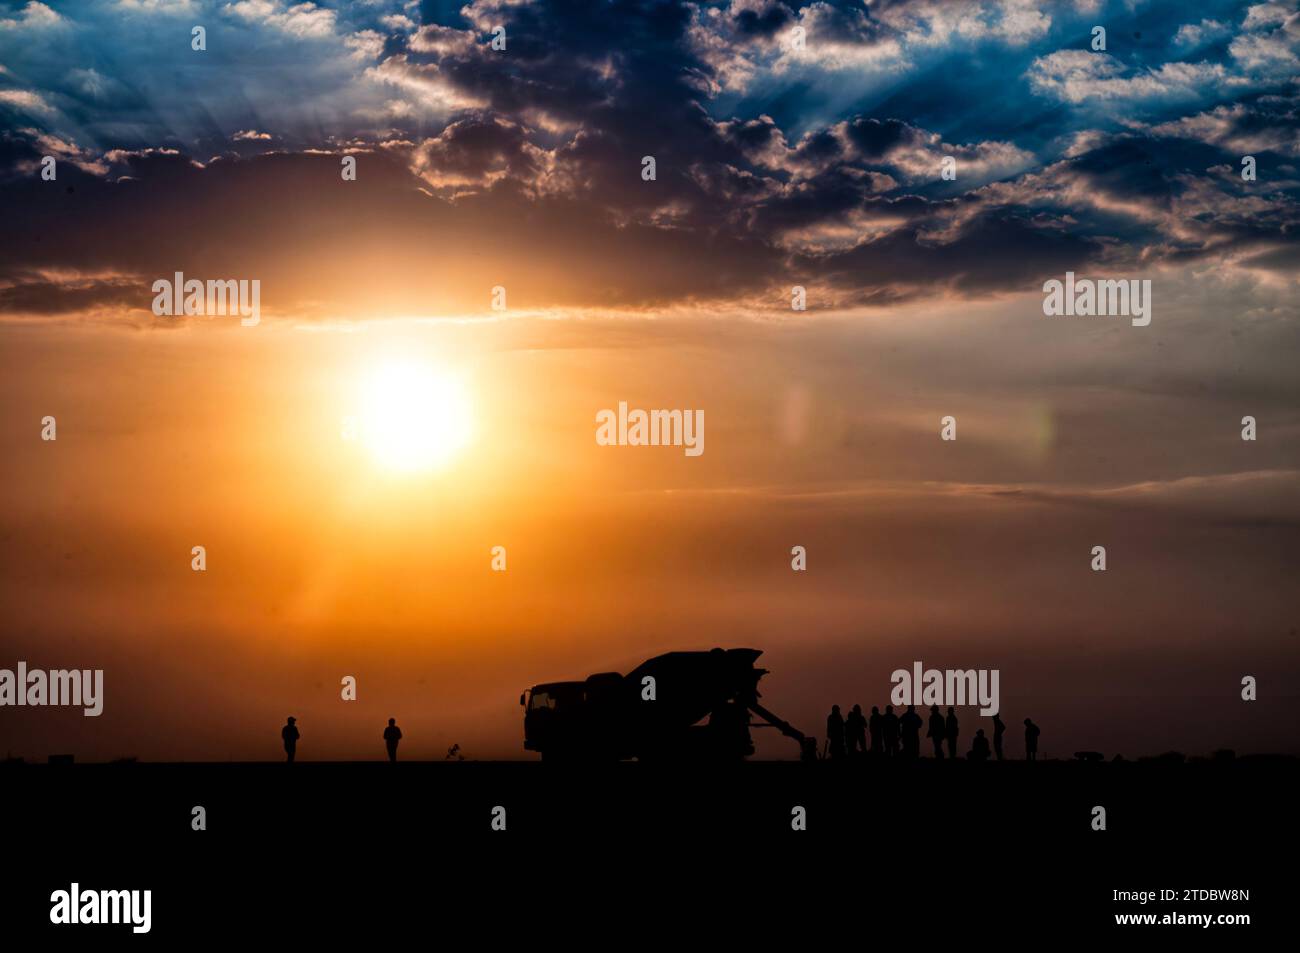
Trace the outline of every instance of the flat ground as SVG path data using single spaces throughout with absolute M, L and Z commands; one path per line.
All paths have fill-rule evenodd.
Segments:
M 127 834 L 138 842 L 189 835 L 192 807 L 205 806 L 209 831 L 224 838 L 313 837 L 323 830 L 370 832 L 392 830 L 437 837 L 491 835 L 491 808 L 506 807 L 508 831 L 524 836 L 566 838 L 590 834 L 690 831 L 778 836 L 790 832 L 792 808 L 806 808 L 810 836 L 852 833 L 885 839 L 945 836 L 961 831 L 1006 841 L 1091 835 L 1092 807 L 1103 806 L 1110 841 L 1197 838 L 1227 840 L 1296 823 L 1289 808 L 1300 773 L 1300 758 L 1254 757 L 1219 763 L 1085 763 L 1062 761 L 985 763 L 919 761 L 912 764 L 749 762 L 727 766 L 650 766 L 630 762 L 594 767 L 517 762 L 444 762 L 152 763 L 3 766 L 0 775 L 8 808 L 41 826 L 76 816 L 84 830 Z
M 1295 804 L 1300 759 L 1261 756 L 1222 763 L 922 762 L 899 765 L 757 762 L 710 768 L 618 764 L 592 768 L 526 762 L 17 765 L 0 767 L 7 846 L 25 874 L 3 898 L 29 926 L 41 927 L 50 891 L 80 883 L 153 888 L 156 921 L 175 937 L 199 922 L 216 935 L 242 935 L 244 917 L 301 917 L 317 927 L 337 916 L 365 922 L 389 909 L 474 910 L 475 916 L 520 915 L 530 924 L 598 906 L 603 916 L 628 905 L 639 924 L 662 902 L 708 916 L 743 914 L 752 925 L 779 911 L 799 922 L 830 904 L 855 917 L 886 910 L 899 922 L 919 923 L 938 911 L 972 924 L 1003 916 L 1076 930 L 1115 929 L 1114 912 L 1156 907 L 1116 904 L 1113 890 L 1250 888 L 1250 904 L 1183 904 L 1184 911 L 1262 911 L 1285 904 L 1299 826 Z M 191 830 L 192 807 L 206 808 L 207 831 Z M 492 809 L 506 808 L 506 832 L 491 829 Z M 1107 830 L 1091 829 L 1093 807 L 1106 808 Z M 807 811 L 807 831 L 790 829 L 796 806 Z

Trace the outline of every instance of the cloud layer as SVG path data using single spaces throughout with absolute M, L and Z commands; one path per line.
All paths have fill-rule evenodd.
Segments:
M 0 196 L 19 228 L 5 231 L 0 310 L 30 316 L 143 309 L 152 277 L 198 266 L 263 277 L 269 309 L 283 313 L 444 313 L 483 310 L 492 284 L 510 287 L 516 307 L 780 306 L 797 283 L 823 308 L 890 303 L 926 296 L 1028 292 L 1064 269 L 1140 272 L 1205 260 L 1242 274 L 1253 287 L 1294 282 L 1300 184 L 1296 91 L 1300 22 L 1294 3 L 1204 4 L 1193 18 L 1177 4 L 872 2 L 577 3 L 477 0 L 455 11 L 434 3 L 122 2 L 91 7 L 29 1 L 0 14 Z M 376 261 L 387 261 L 385 292 L 358 303 L 355 292 Z M 358 182 L 340 186 L 340 155 L 359 158 Z M 58 161 L 57 184 L 39 178 L 43 156 Z M 1254 156 L 1256 180 L 1240 176 L 1244 156 Z M 655 181 L 642 179 L 644 157 L 655 157 Z M 1094 49 L 1094 26 L 1107 28 L 1105 49 Z M 205 29 L 205 50 L 191 48 L 196 26 Z

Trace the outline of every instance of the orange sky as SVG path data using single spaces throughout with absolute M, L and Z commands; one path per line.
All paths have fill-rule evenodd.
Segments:
M 398 718 L 406 757 L 439 757 L 454 742 L 474 757 L 522 757 L 519 691 L 536 682 L 623 669 L 667 649 L 749 645 L 766 650 L 765 699 L 776 712 L 819 737 L 829 704 L 885 704 L 891 670 L 911 666 L 1000 668 L 1004 717 L 1039 721 L 1045 751 L 1291 750 L 1297 656 L 1292 578 L 1300 529 L 1292 444 L 1240 442 L 1234 409 L 1215 420 L 1195 401 L 1069 381 L 1071 361 L 1055 360 L 1060 380 L 1039 385 L 1019 353 L 1064 346 L 1061 327 L 1033 320 L 1034 299 L 806 322 L 711 316 L 594 315 L 437 323 L 401 321 L 346 327 L 269 319 L 255 329 L 222 318 L 164 331 L 10 324 L 1 329 L 4 477 L 2 666 L 105 668 L 106 714 L 7 708 L 0 722 L 0 747 L 32 759 L 63 750 L 91 760 L 132 754 L 147 759 L 277 758 L 284 716 L 299 717 L 302 759 L 376 757 L 385 719 Z M 411 475 L 388 473 L 339 431 L 365 373 L 396 355 L 453 370 L 465 378 L 475 420 L 473 442 L 445 470 Z M 705 409 L 707 452 L 596 446 L 594 412 L 623 400 L 634 406 Z M 952 335 L 973 321 L 1021 328 L 1019 345 L 952 348 Z M 1263 699 L 1251 707 L 1236 700 L 1241 674 L 1257 675 Z M 1089 550 L 1107 544 L 1111 570 L 1089 572 Z M 957 415 L 959 440 L 939 441 L 938 419 Z M 790 571 L 790 546 L 808 547 L 809 571 Z M 761 754 L 794 756 L 783 738 L 762 739 Z M 1100 328 L 1086 346 L 1101 354 L 1118 332 Z M 507 546 L 508 572 L 490 571 L 492 546 Z M 43 415 L 57 416 L 58 441 L 38 439 Z M 339 699 L 341 676 L 358 678 L 358 701 Z M 207 547 L 208 571 L 190 571 L 190 548 Z M 1131 355 L 1134 375 L 1159 373 Z

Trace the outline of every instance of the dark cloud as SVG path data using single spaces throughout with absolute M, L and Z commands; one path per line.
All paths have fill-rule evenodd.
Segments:
M 413 150 L 412 162 L 415 170 L 436 187 L 456 189 L 477 185 L 481 186 L 503 177 L 528 183 L 534 182 L 543 173 L 541 152 L 529 143 L 527 131 L 519 125 L 497 117 L 468 117 L 451 124 L 438 136 L 426 140 Z
M 107 308 L 126 310 L 148 308 L 150 299 L 147 289 L 138 281 L 125 277 L 107 279 L 71 277 L 65 280 L 51 280 L 39 274 L 20 276 L 9 286 L 0 288 L 0 311 L 37 315 L 53 315 Z
M 906 140 L 914 139 L 917 131 L 906 123 L 896 119 L 881 120 L 873 118 L 856 117 L 846 124 L 846 133 L 849 140 L 857 149 L 863 158 L 868 161 L 877 161 L 883 158 L 885 154 Z
M 788 6 L 778 2 L 769 2 L 761 5 L 735 10 L 733 15 L 737 31 L 743 35 L 769 37 L 793 22 L 795 15 Z

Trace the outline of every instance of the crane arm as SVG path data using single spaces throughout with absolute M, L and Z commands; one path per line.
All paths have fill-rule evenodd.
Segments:
M 803 733 L 771 712 L 756 701 L 752 701 L 748 707 L 752 712 L 765 720 L 767 724 L 778 729 L 781 733 L 799 742 L 801 753 L 801 760 L 809 761 L 816 760 L 816 742 L 814 738 Z

